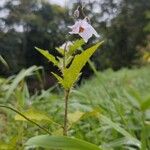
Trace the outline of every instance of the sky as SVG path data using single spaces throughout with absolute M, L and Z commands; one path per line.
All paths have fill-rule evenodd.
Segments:
M 63 6 L 65 5 L 65 1 L 68 2 L 69 0 L 48 0 L 50 3 L 57 4 Z M 2 6 L 6 0 L 0 0 L 0 6 Z M 71 0 L 69 1 L 77 1 L 75 0 Z
M 65 4 L 65 1 L 69 1 L 67 0 L 47 0 L 51 3 L 53 3 L 58 4 L 62 6 L 66 5 Z M 0 0 L 0 6 L 2 6 L 6 0 Z
M 64 4 L 69 0 L 47 0 L 51 3 L 55 3 L 61 5 L 61 6 L 65 6 L 66 5 Z M 65 1 L 66 1 L 66 2 L 65 2 Z
M 57 4 L 63 6 L 65 6 L 65 2 L 66 4 L 71 3 L 75 3 L 79 1 L 77 0 L 46 0 L 50 2 L 50 3 Z M 2 6 L 6 0 L 0 0 L 0 6 Z M 91 2 L 95 0 L 80 0 L 83 2 L 89 2 L 90 1 Z M 99 0 L 97 0 L 97 1 L 98 1 Z

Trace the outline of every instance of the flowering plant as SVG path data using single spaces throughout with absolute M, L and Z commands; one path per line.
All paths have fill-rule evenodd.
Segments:
M 99 150 L 101 149 L 97 146 L 93 144 L 83 141 L 84 140 L 75 139 L 67 137 L 69 128 L 68 127 L 68 108 L 69 96 L 71 91 L 81 74 L 81 71 L 84 66 L 96 50 L 102 43 L 103 42 L 99 42 L 95 44 L 89 48 L 82 50 L 80 54 L 75 54 L 75 52 L 79 49 L 81 49 L 84 44 L 87 43 L 90 38 L 94 35 L 97 37 L 99 37 L 98 33 L 96 31 L 89 22 L 87 16 L 83 19 L 79 19 L 80 13 L 78 9 L 79 7 L 75 10 L 74 14 L 77 20 L 76 21 L 74 25 L 71 26 L 67 26 L 72 30 L 69 32 L 72 36 L 74 34 L 78 34 L 81 38 L 74 41 L 68 41 L 66 42 L 61 46 L 55 49 L 60 53 L 60 54 L 61 55 L 56 57 L 49 53 L 49 51 L 39 48 L 35 47 L 37 51 L 41 53 L 48 61 L 52 62 L 54 66 L 55 66 L 60 70 L 60 74 L 59 74 L 52 72 L 52 73 L 57 80 L 63 88 L 64 90 L 64 101 L 65 105 L 64 114 L 64 121 L 62 126 L 63 132 L 63 136 L 51 136 L 49 130 L 41 126 L 37 123 L 33 121 L 29 118 L 17 111 L 12 108 L 7 107 L 14 111 L 24 118 L 25 119 L 33 123 L 43 130 L 44 131 L 50 135 L 45 135 L 37 136 L 32 138 L 27 141 L 26 145 L 31 146 L 39 146 L 45 148 L 55 149 L 70 150 Z M 6 105 L 5 108 L 7 108 Z

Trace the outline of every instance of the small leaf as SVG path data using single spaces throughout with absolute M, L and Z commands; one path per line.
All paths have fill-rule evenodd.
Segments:
M 58 47 L 54 48 L 62 55 L 64 55 L 64 49 Z
M 26 145 L 29 146 L 35 146 L 44 148 L 53 149 L 70 150 L 102 150 L 97 146 L 95 145 L 79 139 L 66 137 L 67 136 L 55 136 L 43 135 L 39 135 L 41 136 L 37 136 L 32 138 L 27 141 Z
M 68 114 L 68 120 L 70 124 L 77 123 L 75 122 L 79 121 L 84 114 L 84 112 L 78 111 L 76 111 L 76 112 Z
M 92 111 L 85 113 L 84 118 L 91 117 L 99 118 L 101 113 L 101 110 L 98 108 L 93 109 Z
M 70 55 L 74 54 L 74 52 L 84 44 L 85 44 L 84 40 L 82 39 L 80 39 L 75 41 L 74 40 L 73 45 L 70 45 L 68 54 Z
M 63 136 L 63 128 L 60 128 L 55 130 L 52 132 L 53 133 L 51 134 L 57 136 L 55 135 L 59 136 L 57 135 L 62 136 Z
M 56 74 L 52 72 L 51 72 L 55 77 L 62 86 L 64 87 L 64 82 L 62 78 Z
M 37 50 L 46 58 L 56 66 L 58 66 L 58 62 L 53 55 L 50 54 L 47 50 L 43 50 L 39 48 L 35 47 L 36 49 Z

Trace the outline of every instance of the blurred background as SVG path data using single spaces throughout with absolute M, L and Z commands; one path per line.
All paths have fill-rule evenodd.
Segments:
M 104 70 L 111 67 L 114 70 L 118 70 L 125 67 L 130 68 L 140 67 L 149 63 L 150 61 L 150 0 L 79 0 L 0 0 L 0 57 L 2 62 L 6 61 L 8 65 L 7 67 L 4 63 L 0 63 L 0 76 L 5 77 L 16 74 L 23 68 L 27 68 L 33 65 L 44 66 L 45 75 L 56 69 L 56 68 L 37 52 L 34 48 L 35 46 L 49 50 L 50 53 L 56 54 L 55 48 L 63 44 L 68 38 L 68 30 L 67 26 L 74 24 L 73 13 L 77 7 L 79 2 L 82 2 L 85 7 L 84 9 L 85 13 L 90 19 L 92 25 L 101 36 L 101 40 L 105 41 L 102 48 L 97 51 L 92 58 L 92 60 L 98 70 Z M 84 70 L 83 77 L 88 77 L 93 73 L 88 64 Z M 89 42 L 90 43 L 95 40 L 94 36 Z

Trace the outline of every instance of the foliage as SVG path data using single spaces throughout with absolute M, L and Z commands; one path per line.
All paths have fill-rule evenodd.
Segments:
M 1 65 L 0 74 L 7 76 L 18 72 L 24 67 L 28 67 L 34 65 L 43 65 L 46 71 L 51 70 L 53 72 L 54 68 L 51 63 L 49 68 L 49 62 L 45 61 L 33 48 L 34 46 L 41 47 L 44 49 L 51 50 L 52 54 L 56 55 L 56 51 L 53 51 L 55 47 L 63 43 L 67 38 L 65 35 L 66 31 L 66 24 L 73 22 L 72 18 L 67 15 L 71 12 L 70 8 L 63 8 L 59 6 L 50 4 L 45 1 L 33 0 L 18 0 L 18 2 L 15 0 L 8 0 L 5 4 L 0 10 L 8 12 L 8 15 L 0 18 L 0 41 L 1 39 L 0 48 L 0 54 L 7 62 L 10 68 L 11 69 L 7 69 Z M 123 67 L 131 67 L 137 63 L 140 58 L 139 51 L 137 48 L 137 46 L 145 44 L 146 37 L 149 32 L 149 26 L 148 11 L 150 8 L 150 2 L 145 0 L 140 1 L 126 0 L 117 1 L 111 0 L 106 0 L 104 1 L 88 3 L 85 9 L 86 13 L 89 14 L 92 23 L 96 28 L 99 33 L 101 33 L 101 37 L 106 40 L 103 46 L 103 50 L 97 51 L 93 58 L 95 63 L 96 61 L 97 69 L 103 69 L 111 67 L 114 69 L 119 69 Z M 90 68 L 87 73 L 91 72 Z
M 1 42 L 0 45 L 0 54 L 6 59 L 9 66 L 10 66 L 10 70 L 4 69 L 2 70 L 1 74 L 8 75 L 16 73 L 22 69 L 22 68 L 27 67 L 34 65 L 42 65 L 46 67 L 46 71 L 48 67 L 50 71 L 52 67 L 49 67 L 49 63 L 43 60 L 33 48 L 35 46 L 39 47 L 43 47 L 45 49 L 53 49 L 66 39 L 65 36 L 66 29 L 65 24 L 70 21 L 68 16 L 67 18 L 67 11 L 66 9 L 56 5 L 52 5 L 46 1 L 32 0 L 20 0 L 16 2 L 15 0 L 8 0 L 5 4 L 1 9 L 1 11 L 9 11 L 8 15 L 0 18 L 0 22 L 6 27 L 0 26 L 0 32 L 1 30 L 0 37 Z
M 52 148 L 66 150 L 84 150 L 82 149 L 91 150 L 100 150 L 100 148 L 99 148 L 93 144 L 77 139 L 73 138 L 66 137 L 60 136 L 53 136 L 43 135 L 39 135 L 41 136 L 37 136 L 32 138 L 28 141 L 27 141 L 26 145 L 32 146 L 33 145 L 42 147 L 47 148 Z
M 97 73 L 98 77 L 94 77 L 89 81 L 85 81 L 78 90 L 74 89 L 71 94 L 71 98 L 69 106 L 69 110 L 70 112 L 68 116 L 69 122 L 69 136 L 79 138 L 86 141 L 100 146 L 104 150 L 112 149 L 113 150 L 122 150 L 120 149 L 135 150 L 146 146 L 145 150 L 150 148 L 149 138 L 150 136 L 150 132 L 149 100 L 150 86 L 149 82 L 150 78 L 149 73 L 149 66 L 143 68 L 131 70 L 124 69 L 114 73 L 112 70 L 108 70 L 102 73 Z M 6 104 L 21 111 L 22 113 L 27 115 L 29 118 L 38 123 L 43 127 L 48 129 L 52 136 L 62 136 L 62 124 L 63 102 L 61 97 L 62 93 L 51 93 L 52 88 L 46 91 L 42 89 L 41 94 L 29 95 L 26 85 L 26 83 L 21 81 L 11 94 L 8 100 L 5 99 L 9 89 L 16 77 L 12 78 L 4 79 L 0 78 L 0 103 Z M 8 110 L 0 108 L 0 133 L 0 148 L 9 146 L 13 149 L 24 149 L 23 145 L 30 137 L 37 136 L 37 134 L 46 134 L 42 130 L 23 119 L 15 120 L 16 114 Z M 37 117 L 43 115 L 47 117 L 44 120 L 40 121 L 41 117 L 37 118 L 31 113 L 36 112 Z M 24 100 L 23 106 L 20 106 L 20 100 Z M 30 147 L 25 148 L 30 150 Z

